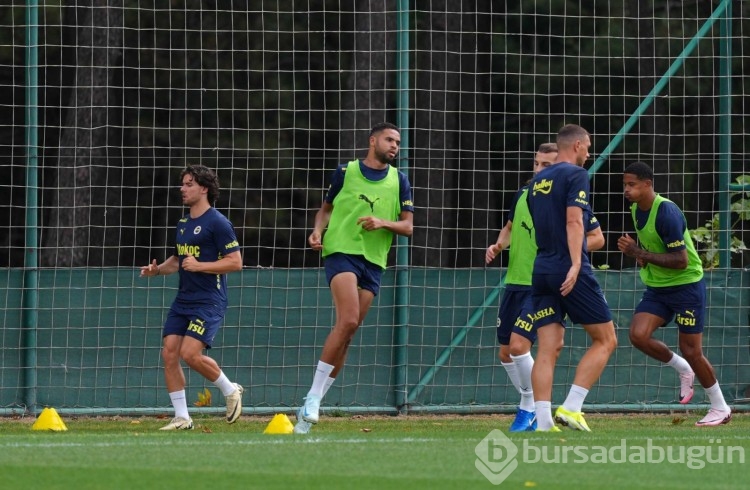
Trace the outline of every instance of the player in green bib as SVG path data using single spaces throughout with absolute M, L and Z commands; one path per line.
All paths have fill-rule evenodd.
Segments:
M 400 150 L 400 132 L 394 124 L 380 123 L 370 130 L 368 154 L 365 159 L 352 161 L 338 166 L 331 179 L 331 184 L 323 204 L 315 217 L 314 228 L 307 241 L 314 250 L 322 251 L 327 279 L 331 290 L 336 312 L 336 323 L 327 338 L 309 391 L 302 406 L 298 411 L 294 433 L 307 433 L 318 420 L 321 400 L 343 366 L 350 343 L 379 291 L 382 272 L 386 267 L 388 254 L 395 234 L 411 237 L 413 226 L 413 207 L 411 187 L 406 175 L 391 165 Z
M 516 194 L 510 207 L 508 218 L 495 243 L 490 245 L 486 251 L 485 260 L 488 265 L 502 250 L 510 247 L 507 269 L 504 280 L 505 286 L 497 317 L 497 337 L 500 347 L 497 356 L 521 399 L 513 422 L 510 427 L 510 432 L 534 431 L 537 427 L 531 376 L 534 361 L 530 351 L 537 336 L 532 324 L 533 306 L 531 300 L 531 286 L 533 267 L 537 249 L 533 224 L 527 202 L 528 182 Z M 535 154 L 533 170 L 534 175 L 553 164 L 558 154 L 556 143 L 542 143 Z M 585 220 L 587 251 L 597 250 L 604 246 L 605 240 L 597 219 L 592 215 Z
M 640 278 L 647 288 L 635 311 L 630 327 L 630 339 L 632 344 L 647 355 L 672 367 L 678 372 L 681 384 L 679 402 L 686 405 L 694 395 L 693 385 L 695 376 L 704 388 L 711 404 L 708 414 L 695 424 L 699 426 L 715 426 L 728 423 L 731 418 L 731 409 L 726 403 L 711 364 L 701 351 L 706 308 L 706 296 L 702 265 L 689 233 L 684 215 L 675 203 L 655 193 L 653 186 L 653 170 L 644 162 L 633 162 L 625 169 L 623 179 L 625 198 L 632 202 L 631 212 L 639 244 L 627 234 L 618 239 L 618 248 L 624 255 L 635 258 L 640 268 Z M 660 341 L 652 337 L 656 329 L 669 323 L 673 318 L 678 327 L 678 340 L 681 357 Z

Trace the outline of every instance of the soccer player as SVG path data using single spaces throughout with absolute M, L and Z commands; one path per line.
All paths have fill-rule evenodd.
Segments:
M 731 411 L 724 398 L 712 366 L 702 352 L 702 335 L 705 320 L 706 296 L 702 264 L 688 231 L 684 215 L 677 205 L 656 193 L 653 186 L 653 171 L 646 163 L 638 161 L 630 164 L 623 173 L 624 197 L 632 203 L 631 212 L 640 246 L 627 234 L 618 239 L 618 249 L 627 256 L 635 258 L 640 267 L 640 277 L 646 288 L 632 318 L 629 335 L 632 344 L 647 355 L 674 368 L 678 372 L 681 386 L 679 402 L 686 405 L 694 395 L 693 383 L 696 376 L 708 395 L 711 407 L 707 415 L 697 422 L 696 426 L 716 426 L 728 423 L 731 418 Z M 657 329 L 674 319 L 678 327 L 678 344 L 684 358 L 672 351 L 661 341 L 651 336 Z
M 233 424 L 241 414 L 243 387 L 230 381 L 213 359 L 203 354 L 203 349 L 209 349 L 222 323 L 227 305 L 227 291 L 226 273 L 242 269 L 242 259 L 239 244 L 233 227 L 229 220 L 211 205 L 216 200 L 219 190 L 219 180 L 212 170 L 202 165 L 192 165 L 181 172 L 181 192 L 183 205 L 190 210 L 176 225 L 175 253 L 159 265 L 155 258 L 150 265 L 140 268 L 140 277 L 151 277 L 179 272 L 179 287 L 164 324 L 162 356 L 164 363 L 166 387 L 175 411 L 174 419 L 159 430 L 193 430 L 193 423 L 188 412 L 185 391 L 185 379 L 180 360 L 184 360 L 188 366 L 210 381 L 222 392 L 226 400 L 226 421 Z
M 336 314 L 335 323 L 325 342 L 310 389 L 303 405 L 298 411 L 294 433 L 308 433 L 312 425 L 318 423 L 321 400 L 344 365 L 349 345 L 379 291 L 381 278 L 394 235 L 411 236 L 413 227 L 413 207 L 411 186 L 405 174 L 397 170 L 392 164 L 400 149 L 400 132 L 394 124 L 380 123 L 372 128 L 369 135 L 369 148 L 366 158 L 339 165 L 333 173 L 329 190 L 314 220 L 314 228 L 308 239 L 311 248 L 322 251 L 327 280 L 333 297 Z
M 536 248 L 533 224 L 528 211 L 527 198 L 528 185 L 524 185 L 516 194 L 511 206 L 507 222 L 501 230 L 496 242 L 487 248 L 485 258 L 487 265 L 503 250 L 511 244 L 505 283 L 505 289 L 497 317 L 497 337 L 500 345 L 498 356 L 511 381 L 521 398 L 514 421 L 510 427 L 510 432 L 533 431 L 537 427 L 531 378 L 531 373 L 534 362 L 530 352 L 531 347 L 536 340 L 536 332 L 532 329 L 531 279 Z M 533 171 L 535 175 L 544 168 L 552 164 L 557 156 L 557 145 L 553 143 L 544 143 L 539 146 L 534 159 Z M 593 215 L 587 221 L 587 250 L 596 250 L 602 247 L 605 241 L 597 220 Z M 519 222 L 519 226 L 513 227 L 513 221 Z
M 557 135 L 558 155 L 553 164 L 535 176 L 529 186 L 528 202 L 530 214 L 534 223 L 537 253 L 534 263 L 532 281 L 533 327 L 537 330 L 538 342 L 537 357 L 532 370 L 532 383 L 538 427 L 536 431 L 559 431 L 555 421 L 577 430 L 590 431 L 581 411 L 586 395 L 601 374 L 617 344 L 613 320 L 604 296 L 591 268 L 585 243 L 584 218 L 590 214 L 588 173 L 583 169 L 591 142 L 589 133 L 579 125 L 570 124 L 561 128 Z M 563 404 L 557 409 L 553 421 L 551 409 L 551 399 L 555 365 L 563 345 L 566 314 L 573 323 L 581 323 L 591 339 L 591 345 L 578 363 L 573 383 Z

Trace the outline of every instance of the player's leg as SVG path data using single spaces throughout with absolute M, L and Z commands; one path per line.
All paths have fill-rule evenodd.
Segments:
M 537 337 L 537 353 L 531 374 L 532 389 L 534 394 L 537 425 L 537 431 L 558 431 L 561 429 L 555 426 L 551 410 L 551 400 L 555 366 L 564 343 L 564 319 L 566 314 L 559 291 L 560 286 L 565 279 L 565 274 L 532 274 L 532 293 L 531 297 L 532 307 L 533 330 Z
M 229 380 L 216 361 L 212 358 L 205 354 L 204 350 L 210 348 L 216 335 L 220 328 L 223 321 L 223 310 L 212 308 L 201 307 L 192 312 L 185 336 L 180 348 L 180 356 L 190 368 L 196 371 L 217 387 L 225 398 L 226 410 L 226 422 L 233 423 L 240 417 L 242 410 L 242 395 L 244 391 L 242 386 Z
M 174 410 L 174 416 L 168 425 L 164 426 L 160 430 L 192 429 L 193 425 L 188 412 L 185 389 L 185 378 L 180 361 L 179 353 L 188 321 L 171 308 L 165 321 L 163 332 L 163 342 L 161 354 L 164 365 L 165 384 Z
M 534 364 L 534 360 L 530 352 L 532 341 L 514 331 L 511 335 L 509 347 L 510 357 L 514 364 L 518 379 L 518 390 L 520 394 L 520 398 L 519 407 L 514 421 L 511 427 L 511 432 L 516 431 L 534 431 L 537 427 L 535 403 L 531 377 Z
M 591 431 L 583 416 L 582 407 L 586 397 L 591 387 L 598 380 L 617 344 L 616 336 L 613 321 L 603 323 L 583 325 L 592 340 L 591 345 L 578 363 L 573 383 L 564 402 L 555 412 L 555 420 L 561 424 L 577 430 Z
M 356 304 L 358 307 L 356 324 L 352 325 L 349 321 L 343 320 L 337 333 L 339 337 L 336 341 L 341 346 L 337 350 L 333 345 L 330 353 L 336 357 L 333 363 L 334 367 L 329 376 L 334 379 L 345 364 L 349 346 L 357 330 L 364 320 L 374 299 L 374 295 L 372 291 L 360 288 L 356 289 L 357 299 Z M 339 324 L 338 314 L 339 306 L 334 294 L 334 303 L 336 304 L 337 318 L 337 324 L 331 333 L 332 335 L 336 331 Z M 324 346 L 321 359 L 326 359 L 328 340 Z M 342 298 L 341 301 L 349 301 Z M 355 314 L 353 310 L 350 314 Z
M 675 321 L 679 329 L 678 340 L 680 351 L 705 390 L 711 403 L 711 407 L 707 415 L 695 424 L 699 426 L 712 426 L 721 425 L 729 422 L 731 418 L 731 409 L 726 403 L 713 368 L 709 360 L 703 355 L 702 342 L 705 320 L 705 284 L 703 280 L 696 283 L 684 286 L 666 299 L 668 305 L 673 308 L 676 314 Z M 692 391 L 692 378 L 690 387 Z
M 673 354 L 670 348 L 660 340 L 653 338 L 653 333 L 665 323 L 665 319 L 660 315 L 643 311 L 637 311 L 632 318 L 629 330 L 629 338 L 632 345 L 650 357 L 661 362 L 666 363 L 672 358 Z
M 367 261 L 362 257 L 349 256 L 342 254 L 335 254 L 326 260 L 326 271 L 333 296 L 336 315 L 336 323 L 326 340 L 314 377 L 312 386 L 305 399 L 305 403 L 299 410 L 297 416 L 298 422 L 294 429 L 295 433 L 307 433 L 318 420 L 320 403 L 345 363 L 350 343 L 367 314 L 374 298 L 378 294 L 383 270 L 382 268 Z
M 610 321 L 605 323 L 582 325 L 591 339 L 591 344 L 579 362 L 574 379 L 574 384 L 589 389 L 599 378 L 617 345 L 617 340 L 615 332 L 614 323 Z
M 501 364 L 517 392 L 520 393 L 517 369 L 510 356 L 510 340 L 513 324 L 515 320 L 520 312 L 520 305 L 515 303 L 515 291 L 507 289 L 502 297 L 498 312 L 496 324 L 496 335 L 499 343 L 498 358 Z
M 578 363 L 573 383 L 565 400 L 555 413 L 555 419 L 562 424 L 578 430 L 591 431 L 583 416 L 582 407 L 589 390 L 599 378 L 617 345 L 616 334 L 610 311 L 600 287 L 593 274 L 580 274 L 572 291 L 565 297 L 564 302 L 568 315 L 572 322 L 582 324 L 591 340 L 591 344 Z
M 713 367 L 707 358 L 703 355 L 702 348 L 702 333 L 689 333 L 679 332 L 679 342 L 680 350 L 694 371 L 697 378 L 705 390 L 710 401 L 711 407 L 707 415 L 695 424 L 699 426 L 712 426 L 721 425 L 729 422 L 731 418 L 731 408 L 727 405 L 715 374 Z
M 696 376 L 703 387 L 707 388 L 714 385 L 717 380 L 714 370 L 710 362 L 704 355 L 702 349 L 702 333 L 689 333 L 679 332 L 678 342 L 680 351 L 695 373 Z
M 335 324 L 326 339 L 313 379 L 311 387 L 305 398 L 305 402 L 298 412 L 298 420 L 303 420 L 307 423 L 304 427 L 309 430 L 308 424 L 316 424 L 319 419 L 319 408 L 326 386 L 330 386 L 342 363 L 345 359 L 350 342 L 359 326 L 360 310 L 359 302 L 358 279 L 354 272 L 340 272 L 333 277 L 330 282 L 330 287 L 333 297 L 336 317 Z M 304 433 L 301 426 L 295 430 L 299 433 Z
M 563 345 L 565 331 L 562 323 L 556 322 L 537 327 L 537 355 L 533 367 L 531 375 L 532 386 L 535 400 L 535 409 L 538 426 L 537 430 L 541 431 L 560 430 L 555 427 L 551 409 L 551 400 L 555 366 Z

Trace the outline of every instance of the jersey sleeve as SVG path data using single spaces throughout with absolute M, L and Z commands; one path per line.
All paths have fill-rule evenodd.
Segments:
M 686 245 L 684 238 L 684 234 L 687 228 L 686 222 L 683 214 L 676 204 L 666 201 L 661 203 L 658 209 L 655 226 L 657 232 L 669 252 L 678 251 L 685 249 Z
M 344 181 L 344 173 L 348 165 L 349 164 L 345 163 L 337 166 L 337 168 L 331 174 L 329 187 L 326 195 L 325 200 L 328 204 L 332 203 L 340 191 L 343 185 Z
M 398 175 L 399 177 L 399 181 L 400 205 L 401 211 L 408 211 L 413 213 L 414 211 L 413 195 L 411 185 L 407 176 L 403 172 L 399 171 Z
M 600 223 L 593 213 L 589 211 L 585 216 L 586 216 L 584 224 L 585 232 L 588 233 L 596 229 L 601 227 Z
M 515 211 L 518 203 L 520 199 L 523 194 L 524 190 L 528 188 L 526 185 L 517 191 L 512 200 L 508 213 L 507 221 L 513 222 L 515 215 Z
M 221 219 L 217 219 L 215 223 L 214 236 L 215 245 L 222 256 L 240 250 L 240 246 L 233 226 L 229 219 L 221 215 Z
M 583 168 L 579 167 L 575 172 L 571 172 L 569 178 L 568 194 L 566 198 L 566 207 L 579 207 L 585 210 L 584 216 L 587 216 L 586 211 L 590 212 L 589 196 L 590 188 L 588 173 Z

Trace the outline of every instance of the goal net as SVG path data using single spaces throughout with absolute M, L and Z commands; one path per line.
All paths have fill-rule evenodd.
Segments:
M 739 406 L 750 383 L 748 358 L 747 235 L 746 101 L 749 9 L 745 2 L 654 2 L 379 0 L 297 2 L 96 0 L 92 2 L 11 0 L 0 6 L 0 312 L 0 410 L 14 412 L 46 405 L 77 411 L 164 411 L 169 408 L 160 359 L 161 326 L 177 287 L 176 277 L 139 279 L 139 267 L 172 254 L 174 227 L 184 212 L 179 193 L 179 172 L 191 162 L 216 169 L 222 188 L 216 206 L 233 222 L 242 248 L 244 271 L 229 275 L 230 307 L 211 354 L 231 378 L 245 385 L 247 410 L 260 412 L 295 408 L 307 392 L 320 351 L 336 317 L 319 255 L 306 241 L 336 165 L 366 155 L 368 128 L 384 120 L 401 126 L 403 147 L 396 165 L 409 176 L 415 198 L 414 236 L 396 241 L 380 294 L 353 342 L 345 366 L 322 406 L 349 410 L 512 410 L 518 397 L 498 361 L 495 322 L 507 254 L 485 267 L 484 252 L 505 222 L 513 193 L 531 176 L 534 151 L 567 123 L 578 123 L 590 131 L 593 205 L 608 244 L 591 258 L 618 325 L 619 347 L 586 402 L 603 409 L 671 407 L 677 396 L 677 375 L 630 346 L 627 329 L 642 290 L 633 261 L 617 251 L 617 237 L 634 231 L 622 193 L 622 171 L 629 161 L 642 160 L 654 167 L 656 190 L 681 206 L 707 269 L 709 312 L 704 342 L 728 402 Z M 553 403 L 561 402 L 588 341 L 579 326 L 569 328 L 557 372 Z M 188 370 L 188 401 L 211 384 Z M 675 325 L 671 324 L 657 334 L 677 350 Z

